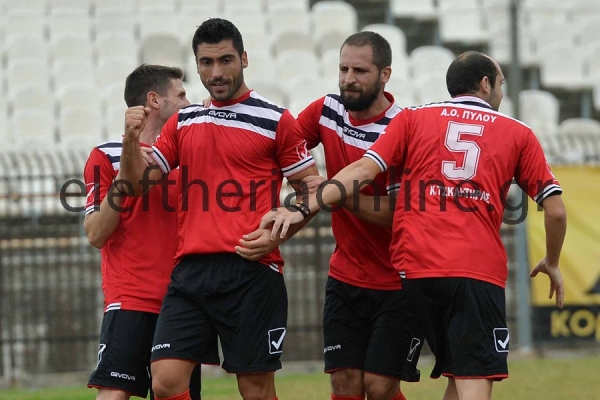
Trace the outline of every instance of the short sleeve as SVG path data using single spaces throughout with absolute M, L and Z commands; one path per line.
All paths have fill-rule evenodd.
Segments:
M 163 173 L 168 173 L 179 165 L 179 150 L 177 137 L 178 135 L 178 126 L 180 113 L 176 113 L 170 117 L 163 127 L 161 133 L 157 138 L 153 146 L 153 157 Z
M 308 149 L 313 149 L 321 143 L 320 126 L 319 121 L 323 110 L 325 97 L 323 97 L 308 105 L 298 116 L 297 120 L 302 135 L 306 140 Z
M 365 154 L 364 157 L 370 158 L 375 161 L 382 171 L 387 171 L 392 166 L 401 166 L 404 160 L 404 155 L 406 147 L 406 140 L 408 132 L 409 117 L 410 119 L 409 109 L 405 109 L 395 116 L 375 142 Z
M 288 110 L 284 110 L 281 118 L 277 126 L 276 135 L 276 156 L 281 167 L 282 172 L 285 177 L 292 176 L 315 164 L 315 163 L 307 147 L 307 143 L 300 131 L 298 123 Z
M 552 172 L 543 152 L 541 145 L 530 129 L 527 135 L 526 135 L 515 172 L 515 179 L 521 188 L 535 201 L 540 205 L 543 200 L 549 196 L 562 193 L 562 188 Z
M 86 190 L 86 197 L 85 214 L 87 215 L 99 210 L 101 204 L 117 174 L 117 172 L 108 158 L 107 155 L 97 148 L 94 148 L 90 154 L 84 168 L 84 179 Z

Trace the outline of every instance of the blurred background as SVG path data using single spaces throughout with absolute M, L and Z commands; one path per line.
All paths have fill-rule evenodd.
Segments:
M 328 93 L 337 93 L 339 48 L 346 36 L 365 29 L 379 32 L 391 43 L 393 52 L 392 77 L 387 87 L 402 107 L 449 99 L 445 84 L 446 69 L 455 56 L 466 50 L 480 50 L 498 60 L 507 79 L 501 111 L 530 124 L 543 145 L 551 165 L 565 191 L 570 226 L 562 264 L 568 291 L 566 308 L 558 311 L 547 298 L 547 281 L 542 278 L 531 284 L 527 273 L 544 253 L 543 220 L 534 205 L 522 201 L 518 190 L 511 191 L 515 211 L 508 211 L 501 231 L 509 258 L 509 279 L 507 285 L 507 314 L 511 335 L 511 350 L 539 354 L 555 349 L 597 351 L 600 340 L 600 213 L 597 201 L 600 196 L 600 42 L 600 2 L 593 0 L 364 0 L 342 1 L 284 0 L 0 0 L 0 386 L 25 385 L 38 377 L 61 373 L 90 372 L 95 365 L 102 306 L 99 251 L 88 244 L 82 229 L 84 190 L 78 183 L 91 147 L 107 140 L 119 140 L 123 130 L 125 105 L 123 95 L 125 77 L 141 62 L 183 67 L 188 98 L 195 103 L 208 96 L 196 73 L 191 41 L 195 28 L 206 18 L 218 16 L 233 21 L 242 32 L 250 64 L 244 72 L 249 87 L 296 114 L 312 101 Z M 321 318 L 329 257 L 335 246 L 328 216 L 324 212 L 283 247 L 290 306 L 284 361 L 322 361 Z M 322 170 L 323 156 L 318 148 L 314 154 Z

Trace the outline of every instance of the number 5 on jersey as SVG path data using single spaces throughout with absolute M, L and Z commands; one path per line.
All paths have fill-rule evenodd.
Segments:
M 466 180 L 474 178 L 476 174 L 481 150 L 479 146 L 473 141 L 464 139 L 463 136 L 470 135 L 483 136 L 484 126 L 480 125 L 466 124 L 454 122 L 450 121 L 448 124 L 445 140 L 445 145 L 448 150 L 452 152 L 465 153 L 461 167 L 457 166 L 457 161 L 442 161 L 442 172 L 444 176 L 450 180 Z

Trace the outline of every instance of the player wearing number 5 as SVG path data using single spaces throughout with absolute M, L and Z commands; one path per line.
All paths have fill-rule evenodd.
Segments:
M 524 191 L 544 208 L 547 255 L 533 270 L 532 277 L 541 272 L 550 276 L 550 296 L 555 295 L 557 306 L 563 307 L 564 289 L 558 262 L 566 230 L 566 213 L 560 195 L 562 190 L 549 168 L 539 143 L 529 126 L 497 112 L 502 98 L 503 75 L 498 63 L 482 53 L 468 52 L 459 56 L 449 67 L 446 79 L 452 101 L 407 109 L 398 114 L 364 157 L 345 168 L 334 177 L 335 185 L 324 185 L 322 192 L 310 196 L 300 211 L 281 208 L 265 215 L 260 223 L 263 227 L 273 222 L 273 236 L 285 234 L 290 224 L 298 222 L 320 207 L 340 201 L 342 184 L 348 196 L 378 174 L 392 167 L 401 168 L 404 174 L 394 215 L 391 251 L 392 263 L 402 276 L 404 289 L 416 319 L 436 357 L 432 377 L 443 375 L 449 378 L 444 400 L 470 400 L 491 399 L 492 383 L 508 377 L 507 358 L 510 337 L 506 326 L 504 289 L 507 276 L 507 256 L 499 235 L 507 191 L 513 176 Z

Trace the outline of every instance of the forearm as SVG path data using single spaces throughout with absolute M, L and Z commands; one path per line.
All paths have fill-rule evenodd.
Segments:
M 125 136 L 123 139 L 123 146 L 120 161 L 120 170 L 119 177 L 121 181 L 119 188 L 121 191 L 129 193 L 133 195 L 141 195 L 150 188 L 146 185 L 142 185 L 142 181 L 146 172 L 147 165 L 142 156 L 140 144 L 138 138 L 132 138 Z
M 567 221 L 566 212 L 560 196 L 552 196 L 544 200 L 544 219 L 546 238 L 546 254 L 548 267 L 549 266 L 553 267 L 558 265 L 560 256 L 566 233 Z
M 369 196 L 360 194 L 356 197 L 356 193 L 352 196 L 348 196 L 344 201 L 343 199 L 344 208 L 360 219 L 366 222 L 381 226 L 388 227 L 392 227 L 393 215 L 395 206 L 395 198 L 388 196 Z
M 118 226 L 120 221 L 120 213 L 122 210 L 122 202 L 123 196 L 111 185 L 111 189 L 102 202 L 100 206 L 99 210 L 87 215 L 84 222 L 84 229 L 86 233 L 88 241 L 91 245 L 97 248 L 102 248 Z

